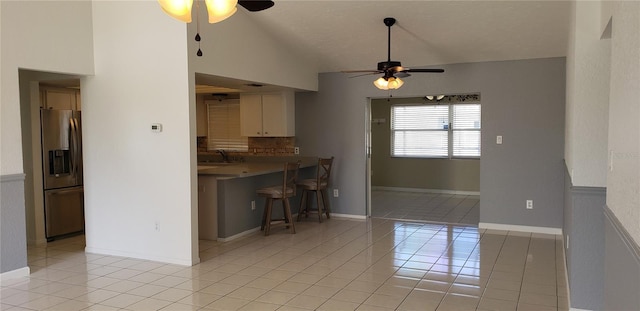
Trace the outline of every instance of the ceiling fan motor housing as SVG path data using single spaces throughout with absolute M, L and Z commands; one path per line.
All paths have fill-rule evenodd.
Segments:
M 378 62 L 378 64 L 377 69 L 380 71 L 385 71 L 394 67 L 401 67 L 401 62 L 397 61 L 386 61 L 382 62 Z

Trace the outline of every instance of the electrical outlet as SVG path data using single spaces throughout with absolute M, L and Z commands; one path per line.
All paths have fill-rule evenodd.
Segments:
M 294 147 L 294 154 L 298 155 L 300 154 L 300 150 L 299 147 Z
M 338 189 L 333 189 L 333 195 L 334 197 L 338 197 L 339 196 L 339 192 Z
M 251 203 L 251 209 L 252 211 L 256 209 L 256 204 L 255 200 L 252 200 Z
M 526 203 L 526 209 L 533 209 L 533 200 L 527 200 Z
M 157 221 L 155 223 L 155 230 L 158 231 L 159 231 L 159 225 Z
M 496 138 L 496 144 L 502 144 L 503 142 L 503 137 L 500 135 L 499 134 Z

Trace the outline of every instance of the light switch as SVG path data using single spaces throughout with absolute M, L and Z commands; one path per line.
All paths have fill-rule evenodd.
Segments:
M 157 133 L 162 132 L 162 124 L 158 123 L 154 123 L 152 124 L 151 125 L 151 131 Z
M 499 145 L 503 143 L 503 140 L 501 135 L 498 135 L 496 138 L 496 144 L 500 144 Z

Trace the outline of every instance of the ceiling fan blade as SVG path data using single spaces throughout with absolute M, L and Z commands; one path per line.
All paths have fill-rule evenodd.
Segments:
M 400 65 L 396 65 L 398 66 L 394 66 L 387 69 L 388 70 L 392 72 L 402 72 L 408 70 L 408 68 L 405 68 Z M 396 63 L 400 64 L 400 62 L 398 62 Z
M 375 75 L 380 74 L 380 72 L 376 72 L 370 71 L 370 72 L 357 75 L 351 76 L 348 78 L 353 78 L 365 76 L 371 75 Z M 356 73 L 354 72 L 353 72 L 351 73 Z
M 434 73 L 443 73 L 444 71 L 444 69 L 406 69 L 402 71 L 405 72 L 417 72 Z
M 371 73 L 383 73 L 383 71 L 375 70 L 348 70 L 346 71 L 340 71 L 343 73 L 362 73 L 366 72 Z
M 400 71 L 395 74 L 395 77 L 399 78 L 403 78 L 411 76 L 410 74 L 405 71 Z
M 238 3 L 240 5 L 246 9 L 251 12 L 255 12 L 264 10 L 270 8 L 274 6 L 274 2 L 270 0 L 239 0 Z

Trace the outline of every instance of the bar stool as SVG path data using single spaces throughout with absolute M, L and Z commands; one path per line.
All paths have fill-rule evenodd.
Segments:
M 305 218 L 308 218 L 309 212 L 317 211 L 320 224 L 322 221 L 323 208 L 328 220 L 330 217 L 330 209 L 327 192 L 334 156 L 330 158 L 319 158 L 317 168 L 316 179 L 307 179 L 300 181 L 297 185 L 302 188 L 302 197 L 300 202 L 300 206 L 298 214 L 298 222 L 303 213 L 305 214 Z M 317 206 L 317 210 L 311 210 L 310 206 L 311 200 L 309 196 L 309 192 L 314 192 L 316 196 Z M 322 199 L 322 205 L 321 202 L 321 197 Z
M 287 228 L 290 227 L 292 234 L 295 234 L 295 230 L 288 198 L 296 196 L 296 184 L 300 162 L 293 163 L 284 163 L 283 183 L 280 185 L 263 188 L 257 190 L 258 195 L 266 198 L 261 226 L 261 230 L 264 230 L 265 236 L 269 236 L 272 221 L 284 221 Z M 284 218 L 280 219 L 272 219 L 272 209 L 274 200 L 282 200 Z

